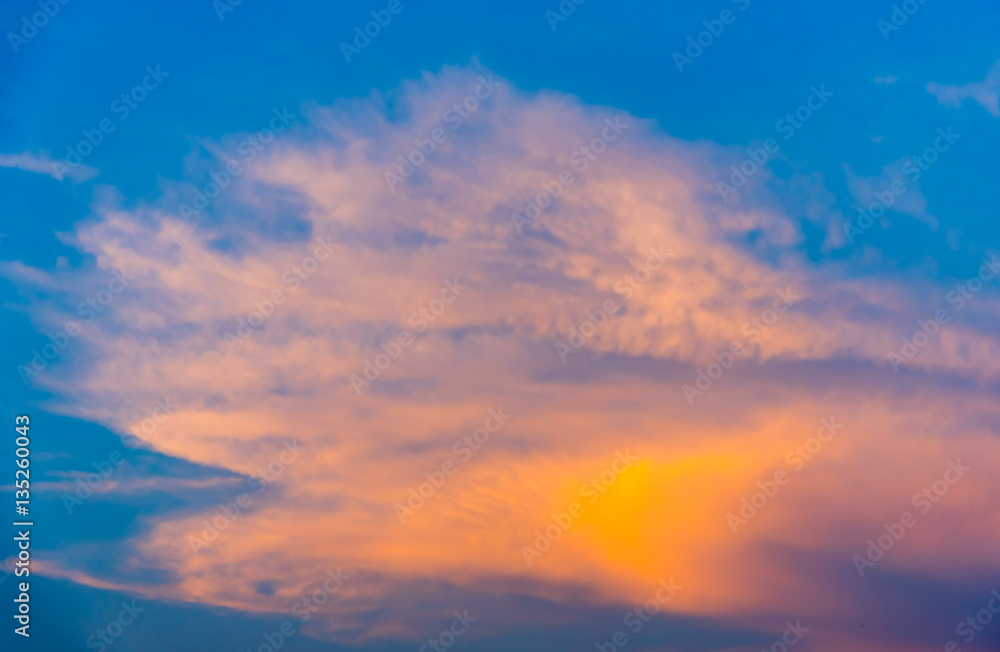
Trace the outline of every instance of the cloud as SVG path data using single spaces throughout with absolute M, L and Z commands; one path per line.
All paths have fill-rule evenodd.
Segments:
M 941 104 L 958 108 L 966 99 L 972 99 L 994 116 L 1000 118 L 1000 60 L 991 67 L 983 81 L 979 82 L 972 82 L 960 86 L 939 84 L 933 82 L 928 84 L 927 90 L 938 99 Z
M 35 153 L 25 151 L 19 154 L 6 154 L 0 153 L 0 167 L 14 168 L 30 172 L 45 174 L 59 180 L 63 179 L 63 175 L 56 171 L 55 166 L 58 162 L 53 160 L 45 152 Z M 68 175 L 74 182 L 82 182 L 94 177 L 99 173 L 98 169 L 85 165 L 79 165 L 70 171 Z
M 81 325 L 79 358 L 37 378 L 63 398 L 65 410 L 135 433 L 155 398 L 168 395 L 178 408 L 148 439 L 157 451 L 274 482 L 245 486 L 251 503 L 199 552 L 190 544 L 218 519 L 221 507 L 161 516 L 131 542 L 143 560 L 171 571 L 173 583 L 114 585 L 145 594 L 262 612 L 283 610 L 328 568 L 341 566 L 357 577 L 315 625 L 318 637 L 353 642 L 412 633 L 416 627 L 397 598 L 399 588 L 430 579 L 461 587 L 502 586 L 559 602 L 582 582 L 596 603 L 643 601 L 658 580 L 673 577 L 686 587 L 671 612 L 733 619 L 788 612 L 821 620 L 844 617 L 852 607 L 815 589 L 822 576 L 794 572 L 755 550 L 767 544 L 837 558 L 853 574 L 852 556 L 956 455 L 975 460 L 977 469 L 996 464 L 998 342 L 992 326 L 1000 307 L 986 292 L 976 295 L 895 374 L 887 357 L 948 302 L 951 285 L 916 271 L 858 275 L 850 260 L 813 262 L 805 255 L 798 213 L 787 215 L 773 197 L 729 207 L 714 192 L 726 150 L 669 138 L 650 122 L 553 92 L 525 93 L 503 80 L 487 99 L 476 98 L 488 71 L 448 68 L 406 83 L 392 94 L 305 108 L 302 126 L 274 140 L 197 219 L 182 220 L 177 199 L 127 209 L 105 202 L 76 231 L 71 243 L 98 261 L 96 270 L 44 271 L 9 264 L 4 270 L 26 289 L 57 287 L 69 293 L 64 314 L 31 309 L 42 328 L 63 325 L 81 298 L 104 287 L 109 270 L 124 270 L 135 279 L 98 315 Z M 993 548 L 997 525 L 968 512 L 994 489 L 981 471 L 921 521 L 924 531 L 882 562 L 887 570 L 947 578 L 1000 563 Z M 726 518 L 779 469 L 795 479 L 735 536 Z M 786 460 L 829 416 L 844 422 L 843 431 L 799 474 Z M 522 552 L 577 502 L 586 509 L 529 567 Z M 626 451 L 639 460 L 599 491 L 583 491 Z M 473 451 L 467 440 L 500 408 L 512 416 Z M 711 372 L 712 386 L 691 406 L 681 389 Z M 841 232 L 840 218 L 812 206 L 813 216 L 831 235 Z M 969 543 L 961 556 L 952 555 L 946 522 Z M 440 483 L 419 508 L 410 494 Z M 740 360 L 725 362 L 734 340 L 746 347 Z M 401 524 L 396 507 L 411 500 L 414 513 Z M 423 603 L 444 610 L 447 599 L 431 593 Z M 76 580 L 106 586 L 108 578 L 75 574 Z M 776 315 L 777 297 L 790 297 L 791 308 Z
M 937 218 L 927 212 L 927 202 L 917 180 L 906 174 L 907 170 L 919 172 L 908 156 L 883 167 L 879 175 L 871 177 L 863 177 L 853 172 L 848 165 L 844 166 L 848 189 L 855 200 L 862 206 L 868 208 L 876 201 L 896 212 L 908 215 L 936 229 L 938 222 Z M 903 188 L 902 193 L 894 193 L 891 189 L 894 183 Z

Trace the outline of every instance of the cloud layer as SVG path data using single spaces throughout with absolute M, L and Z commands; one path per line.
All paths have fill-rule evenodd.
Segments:
M 33 312 L 45 329 L 81 320 L 77 358 L 38 377 L 62 397 L 64 409 L 145 437 L 157 451 L 245 474 L 250 504 L 210 543 L 203 532 L 221 513 L 218 506 L 157 520 L 133 543 L 141 562 L 168 569 L 175 581 L 159 585 L 116 584 L 148 595 L 280 613 L 330 568 L 343 567 L 353 578 L 314 630 L 322 637 L 352 642 L 411 634 L 418 626 L 407 599 L 449 614 L 449 591 L 413 588 L 430 582 L 566 601 L 581 584 L 595 602 L 641 602 L 669 577 L 684 586 L 668 611 L 779 628 L 785 618 L 809 619 L 825 636 L 815 649 L 907 649 L 853 633 L 860 608 L 852 596 L 873 586 L 852 560 L 907 510 L 918 524 L 870 573 L 891 572 L 964 587 L 998 566 L 996 517 L 984 512 L 997 448 L 995 282 L 939 281 L 931 273 L 887 271 L 860 276 L 853 257 L 809 260 L 798 215 L 786 213 L 764 174 L 733 203 L 719 201 L 714 185 L 737 154 L 711 144 L 679 142 L 635 116 L 552 92 L 525 93 L 477 68 L 445 68 L 384 95 L 303 108 L 299 124 L 242 160 L 243 134 L 217 144 L 220 157 L 197 185 L 208 201 L 196 201 L 192 186 L 172 187 L 159 202 L 126 209 L 108 198 L 72 235 L 72 243 L 97 261 L 92 271 L 7 269 L 24 287 L 65 292 L 67 313 Z M 817 192 L 805 208 L 825 234 L 826 252 L 844 246 L 844 220 Z M 973 468 L 923 513 L 912 499 L 960 458 Z M 106 286 L 112 269 L 132 278 L 92 320 L 83 321 L 75 303 Z M 735 531 L 730 518 L 778 473 L 790 478 Z M 168 420 L 144 436 L 141 423 L 160 396 L 178 405 Z M 209 186 L 230 159 L 243 165 L 222 188 Z M 816 449 L 822 418 L 842 425 Z M 114 579 L 74 574 L 79 582 L 115 585 Z M 537 617 L 517 611 L 519 625 Z

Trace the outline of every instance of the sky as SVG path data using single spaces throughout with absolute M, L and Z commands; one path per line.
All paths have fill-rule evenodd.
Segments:
M 3 525 L 4 650 L 500 651 L 922 651 L 994 650 L 1000 642 L 1000 514 L 994 472 L 1000 462 L 1000 234 L 992 182 L 1000 133 L 1000 9 L 988 2 L 844 2 L 826 6 L 744 0 L 681 3 L 565 1 L 265 3 L 258 0 L 133 3 L 7 0 L 0 7 L 0 191 L 6 200 L 0 230 L 0 408 L 8 433 L 0 485 L 14 523 L 17 416 L 30 419 L 30 577 L 14 575 L 19 526 Z M 29 582 L 30 638 L 15 632 L 19 582 Z

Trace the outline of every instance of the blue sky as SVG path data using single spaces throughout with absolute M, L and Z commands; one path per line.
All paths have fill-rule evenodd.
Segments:
M 349 65 L 338 48 L 376 7 L 347 2 L 289 12 L 244 2 L 220 20 L 210 3 L 82 10 L 69 3 L 40 33 L 4 60 L 4 151 L 41 150 L 58 153 L 109 113 L 110 102 L 139 81 L 146 65 L 160 64 L 171 76 L 87 161 L 101 170 L 100 177 L 80 187 L 65 182 L 58 191 L 45 180 L 7 169 L 2 180 L 18 223 L 38 223 L 30 216 L 48 208 L 44 231 L 64 229 L 85 214 L 85 205 L 102 184 L 114 186 L 130 199 L 156 196 L 163 180 L 192 180 L 182 165 L 196 141 L 254 129 L 276 107 L 362 96 L 373 89 L 388 90 L 425 70 L 469 62 L 473 57 L 526 90 L 552 88 L 578 96 L 587 103 L 615 106 L 657 121 L 664 131 L 679 138 L 739 146 L 767 137 L 776 119 L 800 104 L 811 84 L 824 83 L 838 95 L 829 112 L 785 147 L 790 164 L 822 174 L 829 188 L 844 192 L 843 164 L 862 175 L 875 176 L 885 164 L 922 149 L 938 126 L 953 125 L 979 135 L 993 126 L 990 114 L 968 105 L 962 112 L 940 106 L 926 91 L 927 82 L 961 84 L 982 79 L 996 58 L 988 39 L 998 19 L 987 3 L 970 3 L 958 11 L 928 2 L 886 42 L 876 23 L 890 16 L 892 4 L 845 3 L 834 12 L 807 11 L 782 3 L 751 3 L 744 12 L 735 3 L 672 5 L 586 3 L 553 31 L 543 12 L 552 9 L 543 3 L 435 7 L 409 6 Z M 950 163 L 924 182 L 924 192 L 934 198 L 937 187 L 949 188 L 949 208 L 941 227 L 960 229 L 973 242 L 991 237 L 991 221 L 976 219 L 976 206 L 986 200 L 986 187 L 957 172 L 987 164 L 986 138 L 968 138 Z M 925 251 L 943 264 L 961 265 L 960 258 L 934 246 L 942 239 L 915 228 L 872 243 L 908 264 Z M 679 74 L 670 56 L 728 6 L 739 16 L 700 57 Z M 3 22 L 16 26 L 34 4 L 5 2 Z M 48 192 L 12 192 L 7 184 L 44 183 Z M 27 232 L 41 254 L 48 240 Z M 875 77 L 896 77 L 893 85 L 875 84 Z M 920 248 L 893 244 L 919 240 Z
M 0 191 L 7 200 L 0 232 L 3 414 L 32 414 L 35 464 L 46 483 L 34 496 L 36 558 L 57 560 L 58 570 L 42 571 L 34 589 L 37 638 L 14 649 L 77 649 L 135 595 L 150 611 L 113 649 L 247 649 L 283 621 L 272 606 L 160 589 L 190 572 L 139 546 L 168 522 L 205 513 L 246 487 L 247 467 L 186 453 L 155 439 L 129 452 L 117 435 L 159 395 L 154 372 L 134 394 L 108 379 L 128 366 L 107 343 L 117 341 L 136 356 L 185 337 L 192 315 L 144 340 L 129 318 L 161 306 L 187 311 L 186 289 L 147 294 L 150 303 L 95 324 L 93 347 L 71 347 L 30 384 L 17 371 L 48 342 L 47 332 L 108 278 L 108 261 L 125 249 L 154 266 L 174 256 L 153 245 L 152 226 L 210 181 L 222 161 L 284 109 L 296 118 L 243 179 L 240 198 L 219 198 L 196 222 L 211 253 L 248 263 L 269 246 L 305 245 L 318 236 L 316 210 L 348 211 L 287 179 L 314 153 L 317 161 L 347 160 L 352 144 L 364 149 L 355 164 L 387 167 L 398 146 L 429 132 L 425 99 L 492 71 L 511 94 L 509 113 L 488 106 L 470 121 L 466 166 L 483 164 L 478 186 L 493 188 L 521 173 L 514 163 L 492 178 L 490 160 L 544 150 L 557 129 L 573 130 L 587 116 L 626 114 L 636 121 L 628 156 L 601 169 L 626 171 L 655 193 L 660 173 L 690 184 L 678 207 L 697 206 L 711 224 L 755 223 L 719 238 L 754 260 L 761 277 L 796 278 L 823 289 L 806 301 L 818 324 L 836 313 L 859 331 L 876 323 L 906 334 L 999 247 L 1000 226 L 993 216 L 993 179 L 1000 122 L 988 107 L 997 101 L 1000 11 L 992 2 L 925 2 L 894 32 L 878 26 L 894 12 L 894 4 L 850 1 L 826 6 L 752 0 L 681 3 L 584 1 L 558 24 L 546 16 L 559 2 L 428 3 L 400 0 L 401 11 L 348 63 L 340 46 L 388 2 L 308 2 L 287 6 L 247 0 L 225 12 L 206 1 L 130 4 L 70 1 L 28 40 L 0 45 Z M 288 642 L 290 650 L 409 649 L 441 627 L 418 625 L 422 595 L 516 615 L 510 630 L 483 628 L 467 649 L 586 649 L 616 624 L 633 593 L 608 589 L 598 601 L 566 599 L 567 577 L 512 578 L 486 564 L 506 584 L 500 593 L 440 571 L 406 578 L 369 560 L 358 572 L 391 599 L 384 606 L 367 594 L 350 627 L 313 630 Z M 885 360 L 851 337 L 827 333 L 803 344 L 797 328 L 783 344 L 733 373 L 745 387 L 715 420 L 748 423 L 796 380 L 839 407 L 853 405 L 846 387 L 865 388 L 890 415 L 913 409 L 905 397 L 928 394 L 945 404 L 967 390 L 983 401 L 955 417 L 956 439 L 1000 424 L 987 408 L 997 397 L 994 286 L 961 317 L 976 342 L 941 340 L 948 352 L 883 390 Z M 947 627 L 911 622 L 887 606 L 869 644 L 904 650 L 940 648 L 954 633 L 953 620 L 978 608 L 990 589 L 974 575 L 996 573 L 996 559 L 983 554 L 954 582 L 899 566 L 873 579 L 870 594 L 933 613 Z M 705 339 L 705 348 L 658 341 L 659 327 L 650 327 L 648 348 L 623 334 L 618 345 L 598 345 L 576 372 L 525 365 L 524 379 L 602 384 L 619 374 L 678 386 L 706 362 L 722 329 L 691 327 L 685 338 Z M 772 642 L 782 616 L 725 608 L 713 599 L 657 619 L 634 649 L 754 649 Z M 850 242 L 843 226 L 900 176 L 904 158 L 921 154 L 948 129 L 959 135 L 871 228 Z M 102 493 L 68 514 L 59 484 L 121 449 L 129 462 L 115 476 L 122 490 Z M 339 233 L 384 252 L 393 243 L 430 234 L 416 204 L 395 223 L 384 205 L 370 234 L 358 221 Z M 747 186 L 724 200 L 714 184 L 772 137 L 781 148 Z M 105 119 L 113 126 L 73 178 L 54 179 L 48 168 Z M 788 557 L 809 567 L 848 603 L 850 580 L 832 579 L 833 552 L 803 545 Z M 674 56 L 726 10 L 735 18 L 680 72 Z M 805 103 L 818 86 L 833 94 L 785 141 L 775 123 Z M 582 264 L 569 255 L 545 262 L 541 254 L 509 277 L 519 282 Z M 167 73 L 125 117 L 112 104 L 148 76 L 147 67 Z M 39 11 L 37 2 L 9 0 L 0 7 L 2 31 L 20 33 L 23 17 Z M 274 396 L 315 397 L 274 369 L 255 376 Z M 387 386 L 381 400 L 421 399 L 448 380 Z M 490 326 L 471 322 L 449 326 L 455 352 Z M 243 442 L 237 424 L 217 437 L 260 451 L 281 438 L 277 433 Z M 552 293 L 534 293 L 558 306 L 583 276 L 568 272 Z M 292 331 L 314 335 L 323 330 L 315 314 L 296 316 Z M 233 396 L 205 391 L 207 409 L 236 410 Z M 451 179 L 431 181 L 428 193 L 462 197 Z M 791 544 L 774 538 L 753 544 L 763 557 Z M 511 451 L 554 450 L 522 434 Z M 396 333 L 392 320 L 371 317 L 370 333 Z M 270 507 L 286 497 L 281 483 L 261 499 Z M 518 331 L 526 321 L 503 317 L 497 331 Z M 352 501 L 340 494 L 329 496 L 331 514 Z M 551 122 L 531 122 L 536 112 L 561 110 Z M 552 347 L 530 341 L 523 360 Z M 950 440 L 945 424 L 926 450 Z M 385 294 L 409 294 L 383 278 Z M 542 234 L 510 250 L 541 246 Z M 113 215 L 128 215 L 134 230 L 114 222 Z M 470 273 L 480 280 L 503 262 Z M 408 451 L 409 443 L 392 439 L 386 447 Z M 460 175 L 462 164 L 433 162 Z M 917 635 L 892 634 L 906 622 Z M 371 425 L 371 437 L 393 428 Z M 350 408 L 356 417 L 377 408 Z

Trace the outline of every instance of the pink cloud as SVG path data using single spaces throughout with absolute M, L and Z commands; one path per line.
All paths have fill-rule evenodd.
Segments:
M 387 599 L 395 584 L 430 576 L 470 587 L 490 578 L 536 579 L 553 588 L 587 578 L 597 600 L 640 599 L 660 577 L 675 576 L 687 586 L 669 609 L 704 616 L 799 608 L 815 586 L 754 552 L 765 543 L 840 557 L 845 561 L 952 455 L 996 462 L 993 435 L 974 418 L 995 419 L 995 405 L 984 385 L 998 376 L 996 335 L 974 329 L 975 318 L 996 318 L 997 303 L 983 294 L 894 375 L 886 355 L 946 302 L 950 286 L 916 273 L 855 278 L 846 262 L 813 264 L 803 255 L 797 218 L 763 206 L 723 204 L 714 197 L 716 147 L 671 139 L 647 121 L 551 92 L 525 93 L 504 81 L 453 130 L 446 113 L 481 86 L 480 70 L 448 69 L 402 85 L 393 121 L 379 95 L 304 111 L 308 127 L 275 141 L 218 202 L 252 214 L 251 225 L 274 225 L 270 202 L 291 196 L 312 233 L 311 241 L 276 241 L 235 218 L 186 224 L 172 204 L 127 210 L 103 203 L 72 239 L 105 270 L 127 268 L 137 281 L 80 335 L 91 353 L 86 365 L 44 376 L 68 410 L 135 433 L 152 399 L 167 395 L 179 408 L 149 439 L 162 452 L 251 475 L 281 454 L 282 441 L 294 437 L 309 451 L 286 465 L 275 485 L 202 551 L 189 543 L 218 512 L 160 518 L 134 545 L 179 577 L 174 585 L 127 589 L 257 611 L 276 610 L 332 564 L 383 579 L 352 584 L 322 627 L 331 639 L 359 624 L 362 609 Z M 725 517 L 831 414 L 843 418 L 845 431 L 737 537 Z M 580 497 L 580 487 L 627 448 L 641 459 L 531 567 L 521 549 Z M 394 510 L 499 406 L 514 416 L 403 525 Z M 951 555 L 946 541 L 930 532 L 884 563 L 942 577 L 973 562 Z M 959 521 L 965 535 L 988 541 L 997 524 L 965 517 L 967 507 L 990 492 L 989 477 L 975 474 L 925 524 Z M 738 340 L 746 353 L 692 408 L 681 390 Z M 437 129 L 448 136 L 391 190 L 385 176 Z M 10 267 L 25 286 L 59 282 L 61 273 Z M 558 187 L 558 196 L 523 225 L 528 200 Z M 997 568 L 997 553 L 983 545 L 966 549 L 979 568 Z M 961 377 L 975 388 L 959 392 L 933 382 L 936 372 Z M 361 638 L 393 634 L 399 622 L 389 618 L 367 627 Z M 589 333 L 582 325 L 610 300 L 619 306 Z M 251 588 L 280 574 L 287 582 L 271 597 Z M 830 379 L 802 378 L 802 367 L 830 364 Z M 555 344 L 573 342 L 576 332 L 586 336 L 563 363 Z M 774 254 L 769 261 L 744 243 L 751 232 Z M 820 600 L 811 607 L 816 618 L 848 606 Z M 392 361 L 371 380 L 364 371 L 381 354 Z M 793 305 L 768 323 L 776 298 L 783 293 Z M 222 251 L 217 242 L 238 233 L 240 246 Z M 608 119 L 629 125 L 611 142 Z M 854 380 L 832 371 L 838 363 L 858 370 Z M 468 287 L 456 295 L 443 292 L 455 280 Z M 369 381 L 358 393 L 352 375 Z

